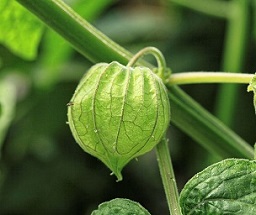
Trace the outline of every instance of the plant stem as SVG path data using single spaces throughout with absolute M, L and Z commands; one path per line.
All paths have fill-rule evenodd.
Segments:
M 232 83 L 249 84 L 252 79 L 254 76 L 254 74 L 244 74 L 240 73 L 238 74 L 222 72 L 183 72 L 185 73 L 181 73 L 173 74 L 171 75 L 167 84 L 170 85 L 194 84 L 197 83 Z
M 97 30 L 73 11 L 60 0 L 47 0 L 42 1 L 28 0 L 16 0 L 36 15 L 43 21 L 65 38 L 82 54 L 93 62 L 103 61 L 107 62 L 115 60 L 125 65 L 133 55 Z M 171 86 L 169 89 L 169 96 L 172 109 L 172 122 L 178 127 L 197 141 L 207 149 L 216 153 L 223 158 L 228 157 L 240 157 L 253 158 L 254 152 L 251 146 L 244 141 L 232 131 L 222 124 L 213 116 L 192 99 L 184 92 L 176 86 Z M 174 215 L 181 215 L 178 202 L 178 193 L 173 172 L 170 156 L 166 140 L 162 140 L 156 147 L 157 151 L 158 160 L 163 181 L 170 209 Z M 140 61 L 139 65 L 147 66 L 151 68 L 153 67 L 144 61 Z
M 235 133 L 233 132 L 218 119 L 204 109 L 201 105 L 196 102 L 183 91 L 176 85 L 171 85 L 173 86 L 168 86 L 168 93 L 170 101 L 171 109 L 171 119 L 172 123 L 183 131 L 187 134 L 209 152 L 213 153 L 221 159 L 230 157 L 241 158 L 245 158 L 252 159 L 254 156 L 254 152 L 253 148 L 249 145 Z
M 49 26 L 61 35 L 75 47 L 80 53 L 93 62 L 110 62 L 114 60 L 119 59 L 119 63 L 125 64 L 133 55 L 129 52 L 120 46 L 104 35 L 76 13 L 66 4 L 61 0 L 45 0 L 41 1 L 29 0 L 15 0 L 24 6 L 40 18 L 43 22 Z M 94 50 L 101 50 L 98 52 Z
M 144 48 L 134 55 L 130 60 L 127 65 L 127 67 L 132 67 L 139 59 L 140 58 L 147 54 L 152 54 L 156 58 L 158 66 L 158 68 L 166 68 L 166 64 L 164 56 L 162 54 L 157 48 L 153 47 L 148 47 Z
M 250 19 L 250 0 L 233 0 L 229 2 L 233 4 L 232 11 L 232 16 L 229 17 L 226 35 L 223 61 L 222 70 L 227 71 L 237 72 L 242 71 L 243 64 L 245 57 L 246 51 L 246 47 L 249 36 L 249 26 L 248 26 Z M 235 106 L 238 99 L 237 92 L 239 87 L 235 85 L 221 85 L 219 90 L 217 99 L 216 104 L 216 113 L 217 117 L 223 121 L 227 125 L 231 126 L 233 122 L 234 116 L 236 110 Z
M 16 0 L 37 16 L 44 22 L 66 39 L 83 55 L 88 58 L 93 62 L 102 62 L 117 61 L 122 64 L 126 65 L 132 56 L 133 55 L 97 30 L 87 22 L 77 15 L 74 11 L 59 0 L 44 1 L 26 0 Z M 169 96 L 172 109 L 172 122 L 183 131 L 194 139 L 206 148 L 214 152 L 223 158 L 230 157 L 238 157 L 253 158 L 254 155 L 253 148 L 228 128 L 222 124 L 214 117 L 184 92 L 176 86 L 169 87 L 170 92 Z M 153 66 L 144 61 L 140 61 L 139 65 L 153 68 Z M 203 132 L 199 131 L 204 128 Z
M 158 164 L 160 171 L 160 173 L 162 180 L 166 196 L 169 209 L 171 215 L 182 215 L 181 210 L 179 204 L 179 196 L 177 186 L 173 169 L 171 159 L 170 152 L 169 154 L 168 142 L 166 138 L 165 137 L 157 144 L 156 148 Z
M 171 72 L 169 68 L 168 70 L 166 67 L 166 62 L 164 57 L 161 51 L 154 47 L 147 47 L 141 50 L 131 58 L 127 65 L 127 67 L 131 67 L 135 65 L 138 60 L 142 57 L 147 54 L 151 54 L 156 58 L 158 66 L 156 72 L 156 73 L 164 82 L 169 76 Z

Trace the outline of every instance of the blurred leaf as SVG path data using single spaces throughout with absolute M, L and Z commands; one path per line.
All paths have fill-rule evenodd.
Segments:
M 106 214 L 113 215 L 126 215 L 130 214 L 143 215 L 150 215 L 150 213 L 143 207 L 138 203 L 130 200 L 129 199 L 117 198 L 110 201 L 100 204 L 98 210 L 93 211 L 91 215 L 108 215 Z
M 223 214 L 252 215 L 256 214 L 256 166 L 256 160 L 236 159 L 227 159 L 210 166 L 194 176 L 185 186 L 180 195 L 180 204 L 184 215 L 190 214 L 197 215 L 206 215 L 210 214 L 219 215 Z
M 0 83 L 0 150 L 3 140 L 4 140 L 7 129 L 8 128 L 13 117 L 14 112 L 15 108 L 16 94 L 14 85 L 8 80 L 1 80 Z
M 36 58 L 37 54 L 38 42 L 39 44 L 42 34 L 43 26 L 39 20 L 33 15 L 15 1 L 13 0 L 1 0 L 0 7 L 0 42 L 4 44 L 8 48 L 15 54 L 23 58 L 28 60 L 32 60 Z

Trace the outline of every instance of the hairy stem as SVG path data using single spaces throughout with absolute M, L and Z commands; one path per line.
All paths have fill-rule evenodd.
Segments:
M 92 62 L 110 62 L 114 60 L 118 59 L 120 63 L 125 64 L 127 63 L 127 59 L 130 59 L 133 55 L 129 52 L 114 42 L 99 31 L 91 25 L 89 23 L 76 13 L 67 5 L 61 0 L 45 0 L 41 1 L 29 0 L 16 0 L 32 12 L 38 17 L 45 23 L 61 35 L 68 41 L 72 44 L 73 47 Z
M 171 85 L 173 86 L 168 86 L 168 93 L 170 101 L 171 107 L 172 118 L 171 119 L 174 124 L 185 132 L 202 146 L 210 152 L 213 153 L 221 159 L 231 157 L 252 159 L 254 156 L 254 152 L 253 148 L 249 145 L 235 133 L 225 126 L 222 122 L 207 111 L 199 104 L 186 94 L 176 85 Z
M 245 74 L 239 73 L 233 74 L 235 73 L 215 72 L 186 72 L 182 73 L 172 74 L 169 79 L 167 84 L 170 85 L 194 84 L 197 83 L 230 83 L 249 84 L 252 79 L 254 76 L 254 74 Z
M 157 48 L 153 47 L 146 47 L 141 50 L 136 54 L 132 57 L 127 65 L 127 67 L 130 67 L 134 65 L 139 59 L 140 58 L 147 54 L 153 54 L 156 59 L 158 64 L 158 68 L 166 68 L 166 64 L 164 56 L 162 54 Z
M 168 70 L 166 67 L 166 62 L 164 57 L 162 53 L 157 48 L 153 47 L 147 47 L 141 50 L 131 58 L 127 65 L 127 67 L 131 67 L 135 65 L 138 60 L 142 57 L 147 54 L 151 54 L 152 55 L 156 58 L 158 66 L 156 72 L 159 77 L 165 82 L 166 82 L 166 80 L 169 76 L 171 72 L 169 68 Z
M 173 169 L 167 141 L 164 137 L 159 144 L 156 147 L 157 156 L 158 164 L 165 192 L 170 213 L 172 215 L 182 215 L 181 210 L 179 204 L 179 196 L 177 186 Z
M 16 0 L 37 16 L 45 23 L 69 41 L 75 48 L 78 51 L 93 62 L 104 62 L 117 61 L 122 64 L 126 65 L 133 55 L 129 52 L 114 42 L 83 19 L 77 14 L 61 0 L 42 1 L 28 0 Z M 170 93 L 170 101 L 172 109 L 172 122 L 183 131 L 197 141 L 197 142 L 218 155 L 223 158 L 230 157 L 240 157 L 253 158 L 254 154 L 253 149 L 250 145 L 240 138 L 232 138 L 237 136 L 234 132 L 224 126 L 219 126 L 221 123 L 214 117 L 184 92 L 176 86 L 169 87 Z M 138 65 L 154 68 L 153 66 L 146 62 L 141 60 Z M 224 127 L 226 132 L 222 132 Z M 204 128 L 203 132 L 199 131 Z M 205 122 L 207 122 L 207 126 L 205 126 Z

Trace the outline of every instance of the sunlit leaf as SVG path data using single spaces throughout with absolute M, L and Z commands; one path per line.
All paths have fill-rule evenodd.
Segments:
M 38 45 L 40 41 L 42 33 L 43 27 L 42 23 L 33 15 L 14 0 L 1 0 L 0 7 L 0 42 L 13 52 L 15 54 L 23 58 L 28 60 L 32 60 L 36 58 Z

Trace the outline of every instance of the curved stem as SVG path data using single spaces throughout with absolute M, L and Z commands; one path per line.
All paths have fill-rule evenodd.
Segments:
M 147 54 L 152 54 L 156 58 L 158 65 L 158 67 L 162 68 L 166 68 L 166 64 L 164 56 L 162 54 L 157 48 L 153 47 L 146 47 L 141 50 L 131 58 L 127 65 L 127 67 L 132 67 L 139 59 L 140 58 Z
M 186 72 L 182 73 L 172 74 L 169 79 L 167 84 L 170 85 L 192 84 L 199 83 L 232 83 L 249 84 L 251 80 L 254 76 L 254 74 L 231 73 L 222 72 Z
M 177 186 L 173 169 L 172 165 L 171 158 L 169 151 L 167 139 L 164 137 L 158 145 L 156 146 L 157 154 L 158 165 L 160 170 L 160 173 L 162 180 L 166 196 L 169 209 L 171 215 L 182 215 L 181 210 L 179 204 L 179 196 Z
M 164 57 L 160 50 L 154 47 L 146 47 L 141 50 L 131 58 L 127 65 L 127 67 L 133 67 L 140 58 L 147 54 L 151 54 L 156 58 L 158 66 L 157 71 L 157 75 L 163 80 L 165 80 L 167 75 L 166 66 L 166 62 Z

